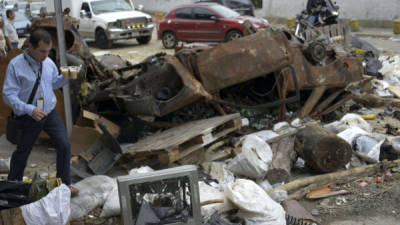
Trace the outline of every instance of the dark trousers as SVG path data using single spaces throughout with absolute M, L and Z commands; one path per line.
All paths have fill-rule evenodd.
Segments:
M 70 169 L 71 147 L 67 132 L 61 119 L 56 110 L 54 109 L 48 116 L 37 122 L 29 116 L 23 116 L 19 119 L 23 120 L 23 132 L 22 137 L 17 146 L 17 150 L 12 155 L 10 163 L 10 171 L 8 176 L 8 180 L 22 180 L 27 161 L 34 144 L 42 130 L 46 132 L 50 137 L 52 143 L 56 150 L 57 156 L 56 161 L 57 177 L 61 178 L 62 182 L 68 185 L 71 183 L 70 176 Z

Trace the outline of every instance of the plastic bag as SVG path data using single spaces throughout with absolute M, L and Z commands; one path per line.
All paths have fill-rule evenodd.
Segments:
M 78 195 L 71 199 L 71 212 L 70 219 L 74 220 L 82 217 L 97 207 L 102 206 L 105 202 L 108 196 L 117 184 L 115 179 L 102 175 L 98 175 L 96 176 L 89 177 L 73 185 L 80 190 Z
M 386 139 L 385 135 L 380 134 L 376 133 L 369 133 L 358 127 L 354 127 L 346 130 L 337 135 L 342 138 L 353 147 L 353 149 L 362 155 L 369 158 L 375 162 L 379 162 L 380 148 Z
M 380 150 L 380 149 L 382 145 L 386 139 L 385 135 L 374 133 L 372 134 L 362 135 L 358 137 L 354 140 L 354 147 L 356 151 L 365 156 L 371 159 L 376 162 L 379 162 Z
M 121 214 L 120 206 L 120 202 L 118 188 L 117 183 L 115 183 L 115 185 L 110 193 L 107 197 L 104 204 L 100 217 L 106 217 L 117 216 Z M 140 173 L 138 174 L 155 171 L 153 169 L 147 166 L 143 166 L 143 167 L 131 169 L 129 172 L 129 175 Z
M 22 182 L 23 181 L 0 181 L 0 210 L 5 209 L 11 208 L 15 208 L 32 202 L 32 197 L 31 184 Z
M 339 121 L 334 122 L 326 125 L 323 127 L 335 133 L 339 133 L 349 128 L 358 127 L 369 133 L 373 132 L 372 131 L 372 128 L 369 123 L 364 120 L 360 115 L 349 113 L 342 117 L 343 118 Z
M 9 172 L 10 164 L 10 158 L 6 159 L 4 159 L 0 158 L 0 173 L 7 173 Z
M 217 188 L 210 186 L 203 182 L 199 182 L 199 186 L 200 202 L 203 202 L 211 200 L 220 199 L 224 199 L 224 203 L 218 203 L 208 204 L 201 207 L 201 211 L 203 218 L 207 218 L 211 217 L 214 213 L 223 213 L 235 208 L 235 206 L 229 201 L 228 200 L 223 191 L 221 191 Z
M 272 151 L 269 145 L 258 137 L 254 135 L 247 135 L 242 144 L 242 152 L 229 162 L 227 166 L 227 170 L 228 169 L 237 175 L 242 175 L 251 178 L 260 178 L 264 177 L 268 170 L 268 168 L 272 161 Z
M 237 179 L 235 183 L 230 185 L 226 186 L 225 191 L 226 196 L 240 209 L 238 216 L 242 218 L 246 221 L 246 225 L 286 225 L 285 212 L 281 205 L 277 203 L 268 196 L 265 191 L 254 182 L 250 180 L 241 179 Z
M 50 192 L 43 198 L 38 201 L 20 207 L 24 220 L 27 225 L 36 225 L 40 224 L 47 225 L 65 225 L 68 221 L 70 214 L 70 195 L 71 197 L 70 189 L 64 184 L 60 185 L 62 186 L 57 187 Z
M 256 132 L 249 135 L 254 135 L 260 138 L 261 140 L 266 141 L 272 138 L 279 136 L 278 134 L 271 130 L 265 130 L 257 132 Z

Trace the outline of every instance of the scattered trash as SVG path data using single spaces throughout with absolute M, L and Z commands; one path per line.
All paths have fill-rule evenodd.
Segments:
M 254 135 L 249 135 L 243 140 L 242 147 L 242 152 L 229 162 L 227 168 L 235 174 L 238 175 L 242 175 L 251 178 L 260 178 L 264 177 L 272 160 L 272 151 L 269 145 L 256 136 Z
M 10 168 L 10 158 L 6 159 L 0 158 L 0 173 L 8 173 Z

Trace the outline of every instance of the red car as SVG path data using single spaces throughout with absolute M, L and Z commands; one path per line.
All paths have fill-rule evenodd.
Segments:
M 178 41 L 187 42 L 220 42 L 233 40 L 242 37 L 245 31 L 243 25 L 242 25 L 245 20 L 249 20 L 256 28 L 268 28 L 269 24 L 267 20 L 248 16 L 242 16 L 238 13 L 224 6 L 213 3 L 208 3 L 206 4 L 198 4 L 186 5 L 175 8 L 162 19 L 159 25 L 158 34 L 158 39 L 161 40 L 165 48 L 169 49 L 175 47 Z

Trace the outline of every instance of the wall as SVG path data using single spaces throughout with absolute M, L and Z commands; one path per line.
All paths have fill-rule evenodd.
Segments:
M 340 7 L 340 17 L 346 19 L 354 18 L 363 21 L 392 21 L 395 19 L 400 18 L 400 0 L 331 0 L 337 3 Z M 258 15 L 265 17 L 272 18 L 276 17 L 280 18 L 295 17 L 300 11 L 306 7 L 307 0 L 263 0 L 263 8 Z

